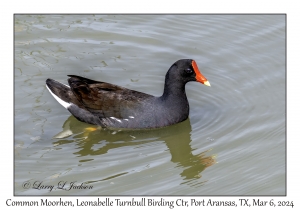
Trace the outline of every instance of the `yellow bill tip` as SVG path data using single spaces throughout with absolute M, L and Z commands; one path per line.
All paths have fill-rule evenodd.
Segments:
M 210 81 L 205 81 L 203 84 L 207 86 L 211 86 L 209 82 Z

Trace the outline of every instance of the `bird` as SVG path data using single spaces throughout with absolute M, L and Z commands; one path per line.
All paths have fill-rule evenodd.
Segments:
M 210 87 L 209 81 L 203 76 L 198 67 L 195 60 L 191 59 L 180 59 L 173 64 L 166 73 L 163 94 L 157 97 L 149 94 L 129 89 L 116 85 L 104 82 L 94 80 L 74 75 L 68 75 L 68 85 L 56 81 L 50 78 L 46 80 L 46 86 L 55 99 L 73 115 L 78 120 L 90 124 L 101 126 L 102 128 L 121 129 L 152 129 L 164 127 L 176 124 L 186 120 L 189 115 L 189 105 L 185 90 L 185 84 L 191 81 L 196 81 Z

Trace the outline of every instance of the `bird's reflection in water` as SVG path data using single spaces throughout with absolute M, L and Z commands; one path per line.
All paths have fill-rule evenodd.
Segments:
M 92 156 L 106 154 L 109 150 L 126 146 L 140 145 L 155 141 L 164 142 L 171 154 L 171 160 L 175 165 L 183 170 L 180 174 L 183 179 L 183 183 L 187 183 L 192 180 L 197 179 L 201 177 L 201 172 L 216 162 L 214 156 L 206 156 L 207 151 L 203 151 L 202 153 L 195 155 L 192 153 L 191 142 L 191 127 L 189 119 L 181 123 L 171 126 L 163 128 L 150 130 L 115 130 L 103 129 L 96 126 L 86 124 L 78 121 L 71 115 L 64 124 L 63 127 L 63 131 L 56 135 L 54 138 L 59 139 L 52 144 L 59 145 L 73 143 L 77 144 L 78 151 L 73 154 L 79 156 Z

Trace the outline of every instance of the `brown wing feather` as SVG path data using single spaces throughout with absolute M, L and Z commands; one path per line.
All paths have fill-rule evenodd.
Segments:
M 73 75 L 69 75 L 70 77 L 68 81 L 71 88 L 78 101 L 88 110 L 94 114 L 100 117 L 107 117 L 126 118 L 131 115 L 133 115 L 132 110 L 137 111 L 144 101 L 148 99 L 153 97 L 153 96 L 140 92 L 132 90 L 108 83 L 92 80 L 78 76 Z

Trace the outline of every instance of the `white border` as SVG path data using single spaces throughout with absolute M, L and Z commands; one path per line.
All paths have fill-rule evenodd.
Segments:
M 265 200 L 273 199 L 278 200 L 286 200 L 294 201 L 295 209 L 299 208 L 300 205 L 296 196 L 298 190 L 299 182 L 296 177 L 299 172 L 299 139 L 297 136 L 299 128 L 299 115 L 300 105 L 298 101 L 299 95 L 299 60 L 300 20 L 298 3 L 295 1 L 264 1 L 260 0 L 242 1 L 238 0 L 228 1 L 215 0 L 207 1 L 186 0 L 184 1 L 161 1 L 156 0 L 148 1 L 134 1 L 130 0 L 122 1 L 108 0 L 110 1 L 82 1 L 84 2 L 54 0 L 49 2 L 33 0 L 25 1 L 18 0 L 2 3 L 1 19 L 1 40 L 4 47 L 1 48 L 1 73 L 5 77 L 1 79 L 1 89 L 2 93 L 1 108 L 2 123 L 3 127 L 1 159 L 2 172 L 1 175 L 1 196 L 0 206 L 7 207 L 5 203 L 6 199 L 23 200 L 39 200 L 41 197 L 13 197 L 13 190 L 14 179 L 13 170 L 13 154 L 14 148 L 13 143 L 14 139 L 13 132 L 13 62 L 13 14 L 18 13 L 119 13 L 213 13 L 287 13 L 287 112 L 287 170 L 287 197 L 261 197 Z M 238 197 L 211 197 L 220 200 L 238 200 Z M 81 199 L 90 200 L 96 199 L 94 197 L 81 197 Z M 73 200 L 75 201 L 76 197 L 64 197 L 65 200 Z M 178 197 L 166 197 L 166 199 L 172 200 L 176 200 Z M 56 200 L 60 197 L 48 197 L 52 200 Z M 257 207 L 252 209 L 261 209 L 261 207 Z M 245 197 L 251 200 L 252 197 Z M 126 199 L 130 197 L 122 197 Z

